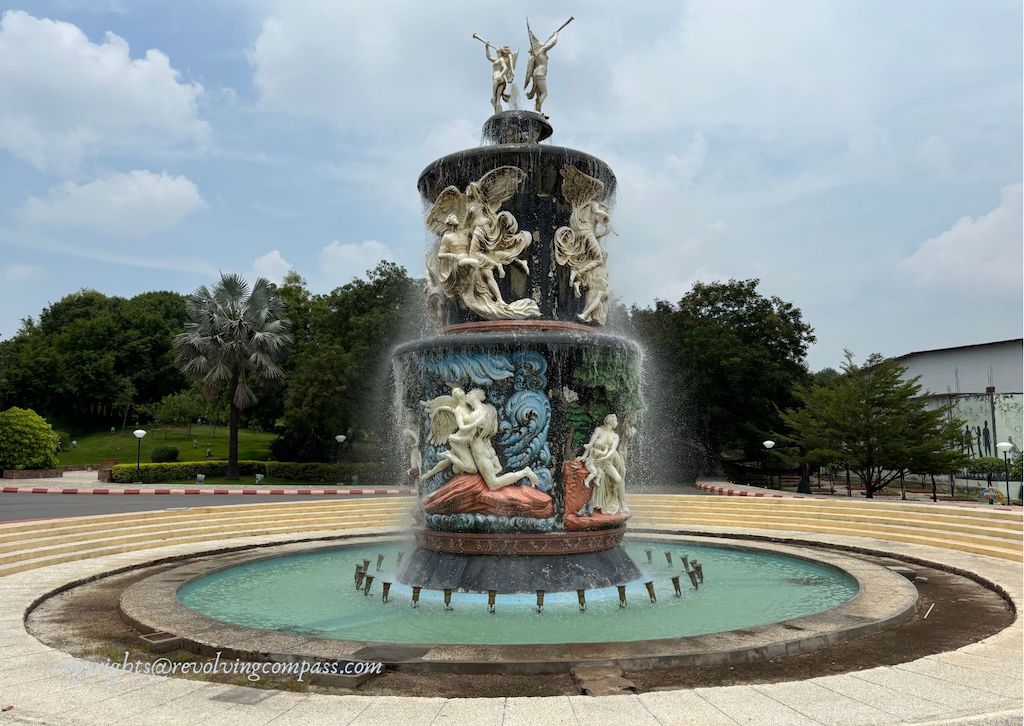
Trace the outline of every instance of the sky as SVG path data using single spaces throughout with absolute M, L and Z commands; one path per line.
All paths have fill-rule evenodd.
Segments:
M 427 240 L 415 179 L 433 158 L 479 144 L 480 127 L 490 113 L 490 66 L 473 34 L 526 50 L 525 16 L 542 37 L 575 14 L 550 55 L 546 111 L 555 130 L 552 142 L 597 154 L 610 164 L 619 182 L 608 254 L 613 293 L 629 305 L 680 299 L 695 281 L 760 278 L 762 292 L 794 302 L 817 333 L 807 361 L 812 369 L 838 366 L 847 348 L 861 358 L 1022 336 L 1022 10 L 1017 0 L 714 0 L 647 2 L 525 0 L 519 3 L 303 0 L 51 0 L 12 6 L 0 19 L 0 339 L 15 334 L 20 320 L 82 287 L 124 297 L 155 288 L 189 292 L 224 271 L 277 279 L 294 268 L 316 292 L 327 292 L 389 258 L 420 277 Z

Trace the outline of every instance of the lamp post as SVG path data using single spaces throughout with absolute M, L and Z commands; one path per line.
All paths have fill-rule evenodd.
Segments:
M 1007 504 L 1012 506 L 1012 499 L 1010 493 L 1009 465 L 1008 460 L 1008 454 L 1013 448 L 1013 444 L 1006 442 L 1001 442 L 996 444 L 996 449 L 1004 455 L 1005 473 L 1005 478 L 1007 497 Z
M 340 434 L 334 437 L 334 438 L 338 445 L 337 447 L 336 464 L 338 471 L 338 475 L 339 483 L 340 485 L 341 463 L 341 447 L 347 436 Z
M 141 465 L 141 440 L 146 436 L 147 432 L 141 428 L 134 431 L 133 433 L 137 440 L 138 445 L 137 450 L 137 471 L 136 480 L 141 482 L 141 477 L 140 473 Z
M 771 471 L 769 465 L 771 451 L 775 445 L 774 440 L 764 440 L 763 445 L 766 451 L 766 470 L 768 477 L 768 488 L 771 488 Z

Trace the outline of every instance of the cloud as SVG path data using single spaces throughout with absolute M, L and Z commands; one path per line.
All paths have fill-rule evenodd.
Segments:
M 22 264 L 14 263 L 3 266 L 3 279 L 8 282 L 20 282 L 34 277 L 40 270 L 39 266 L 28 264 Z
M 252 272 L 254 277 L 262 277 L 276 284 L 280 284 L 283 278 L 290 270 L 294 269 L 294 265 L 286 260 L 281 254 L 279 250 L 275 249 L 257 258 L 253 261 Z
M 334 240 L 322 249 L 319 256 L 320 273 L 325 280 L 325 287 L 334 287 L 348 283 L 353 278 L 363 276 L 367 270 L 374 268 L 382 260 L 394 261 L 395 256 L 388 246 L 375 240 L 368 240 L 358 243 L 342 243 Z
M 184 176 L 171 176 L 164 172 L 157 174 L 142 169 L 129 172 L 111 174 L 83 184 L 67 182 L 50 191 L 45 198 L 30 197 L 20 210 L 21 221 L 27 226 L 46 229 L 81 229 L 114 236 L 138 238 L 173 227 L 187 215 L 203 207 L 204 203 L 196 185 Z
M 908 273 L 920 284 L 937 286 L 952 285 L 959 287 L 968 282 L 974 290 L 989 294 L 1014 293 L 1020 296 L 1022 259 L 1021 233 L 1024 216 L 1022 212 L 1022 184 L 1015 184 L 1003 188 L 999 205 L 991 211 L 979 217 L 962 217 L 946 231 L 922 243 L 914 253 L 900 263 L 900 267 Z
M 93 43 L 77 26 L 66 22 L 37 18 L 18 10 L 4 12 L 0 26 L 0 147 L 37 168 L 72 173 L 84 157 L 103 151 L 144 151 L 205 144 L 210 132 L 208 124 L 197 116 L 197 100 L 204 90 L 201 84 L 184 82 L 165 54 L 152 48 L 141 58 L 131 58 L 127 41 L 108 31 L 102 43 Z

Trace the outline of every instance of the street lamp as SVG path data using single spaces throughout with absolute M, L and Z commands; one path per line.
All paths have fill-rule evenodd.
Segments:
M 142 438 L 146 436 L 147 432 L 141 428 L 132 432 L 138 441 L 137 460 L 137 473 L 136 480 L 141 482 L 140 468 L 141 466 L 141 444 Z
M 1008 505 L 1012 505 L 1012 499 L 1010 493 L 1009 465 L 1008 460 L 1008 454 L 1013 448 L 1013 444 L 1008 442 L 1001 442 L 996 444 L 996 449 L 1003 453 L 1004 457 L 1006 482 L 1007 502 Z
M 764 440 L 763 445 L 766 450 L 766 467 L 768 478 L 768 488 L 771 488 L 771 474 L 770 469 L 768 466 L 770 455 L 771 448 L 772 450 L 776 443 L 772 440 Z

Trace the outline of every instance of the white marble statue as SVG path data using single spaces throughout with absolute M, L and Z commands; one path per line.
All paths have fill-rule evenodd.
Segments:
M 608 208 L 597 200 L 604 191 L 604 184 L 600 180 L 585 174 L 572 165 L 565 165 L 561 170 L 563 195 L 572 207 L 569 225 L 556 229 L 554 254 L 557 263 L 568 267 L 570 274 L 569 282 L 576 296 L 580 297 L 586 289 L 585 308 L 578 316 L 582 321 L 604 324 L 607 318 L 609 303 L 607 264 L 607 254 L 602 245 L 603 238 L 614 231 L 611 226 Z
M 456 474 L 479 474 L 490 490 L 495 490 L 517 483 L 525 478 L 535 488 L 539 482 L 538 478 L 530 467 L 502 474 L 502 465 L 491 443 L 491 439 L 498 431 L 498 418 L 496 408 L 485 401 L 486 393 L 481 389 L 474 389 L 467 393 L 455 386 L 451 395 L 444 395 L 420 403 L 428 410 L 430 417 L 430 428 L 428 440 L 434 447 L 446 444 L 450 447 L 441 453 L 441 459 L 433 468 L 421 475 L 421 479 L 426 480 L 449 468 Z
M 620 438 L 615 430 L 619 422 L 615 414 L 608 414 L 602 424 L 596 427 L 588 444 L 584 445 L 584 454 L 577 459 L 583 462 L 588 472 L 583 485 L 589 488 L 593 484 L 594 490 L 589 506 L 609 515 L 629 511 L 625 501 L 625 463 L 619 450 Z
M 405 424 L 402 431 L 402 437 L 405 444 L 409 449 L 409 466 L 408 475 L 411 477 L 418 477 L 422 467 L 422 456 L 420 450 L 420 438 L 416 418 L 414 414 L 410 414 L 406 418 Z
M 515 67 L 518 56 L 518 51 L 513 52 L 508 45 L 498 48 L 475 33 L 473 37 L 485 44 L 485 56 L 492 65 L 492 93 L 491 102 L 495 114 L 502 112 L 502 101 L 507 102 L 511 101 L 511 96 L 507 89 L 513 84 Z
M 533 240 L 529 232 L 520 232 L 515 217 L 508 211 L 498 211 L 502 204 L 514 195 L 525 179 L 525 172 L 513 166 L 504 166 L 493 170 L 468 185 L 464 193 L 451 185 L 441 192 L 427 216 L 427 226 L 441 237 L 427 257 L 427 295 L 428 307 L 436 323 L 442 324 L 444 299 L 451 299 L 487 320 L 525 319 L 540 316 L 539 306 L 534 300 L 526 298 L 507 303 L 503 298 L 495 277 L 504 278 L 507 265 L 516 265 L 528 274 L 528 264 L 522 256 Z
M 557 44 L 557 34 L 575 18 L 571 17 L 561 26 L 543 43 L 534 35 L 527 18 L 527 24 L 530 46 L 524 89 L 528 99 L 533 99 L 536 113 L 543 114 L 542 107 L 547 95 L 546 81 L 548 65 L 548 52 Z

